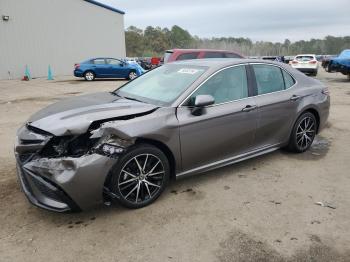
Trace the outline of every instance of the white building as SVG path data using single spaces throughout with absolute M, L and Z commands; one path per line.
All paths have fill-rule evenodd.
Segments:
M 49 64 L 54 75 L 72 75 L 74 64 L 93 57 L 103 57 L 103 56 L 120 58 L 126 56 L 124 28 L 124 12 L 110 6 L 105 5 L 93 0 L 0 0 L 0 79 L 19 78 L 23 77 L 27 65 L 32 77 L 47 77 Z

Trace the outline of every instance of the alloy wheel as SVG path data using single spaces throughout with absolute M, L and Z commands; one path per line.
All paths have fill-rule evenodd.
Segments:
M 162 161 L 156 156 L 152 154 L 140 154 L 128 160 L 121 170 L 121 173 L 118 180 L 118 187 L 122 197 L 127 201 L 134 204 L 141 204 L 150 200 L 158 193 L 161 188 L 164 181 L 165 170 Z
M 91 81 L 94 79 L 94 74 L 92 72 L 89 72 L 85 73 L 85 76 L 86 80 Z
M 132 80 L 136 78 L 137 76 L 137 74 L 136 73 L 132 71 L 131 73 L 130 71 L 129 78 L 131 80 Z
M 315 121 L 312 117 L 308 116 L 307 116 L 301 120 L 297 128 L 296 139 L 297 144 L 300 149 L 303 150 L 307 149 L 312 143 L 316 133 L 316 125 Z

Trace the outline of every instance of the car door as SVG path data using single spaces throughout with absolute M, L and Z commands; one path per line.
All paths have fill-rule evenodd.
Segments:
M 296 83 L 291 75 L 283 69 L 276 65 L 268 64 L 251 64 L 255 76 L 256 82 L 256 103 L 258 107 L 259 120 L 255 140 L 255 146 L 258 148 L 268 147 L 287 142 L 294 122 L 297 111 L 299 96 L 296 89 L 292 86 Z
M 127 64 L 118 59 L 114 59 L 108 58 L 110 59 L 106 59 L 108 67 L 108 71 L 109 77 L 118 78 L 124 78 L 128 76 L 128 69 Z
M 98 58 L 93 60 L 92 70 L 95 72 L 97 78 L 98 77 L 108 77 L 108 70 L 106 62 L 104 58 Z
M 182 158 L 182 167 L 184 172 L 217 161 L 223 160 L 249 151 L 253 143 L 257 122 L 257 114 L 255 108 L 255 99 L 249 96 L 250 92 L 249 88 L 250 84 L 245 65 L 240 65 L 221 70 L 213 75 L 198 88 L 194 92 L 177 110 L 177 115 L 179 123 Z M 193 102 L 196 96 L 204 94 L 213 96 L 216 104 L 205 107 L 200 115 L 196 115 L 192 114 Z

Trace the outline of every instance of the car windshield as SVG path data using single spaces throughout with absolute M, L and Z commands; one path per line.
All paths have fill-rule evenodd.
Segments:
M 145 74 L 126 84 L 114 92 L 116 95 L 130 99 L 136 100 L 147 103 L 163 106 L 168 106 L 173 102 L 197 79 L 208 69 L 208 67 L 200 66 L 183 65 L 173 64 L 168 64 L 157 68 Z

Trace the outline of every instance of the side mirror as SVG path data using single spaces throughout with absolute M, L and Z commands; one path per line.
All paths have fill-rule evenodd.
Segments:
M 192 114 L 195 115 L 200 115 L 202 112 L 203 107 L 211 105 L 215 103 L 215 99 L 210 95 L 199 95 L 195 97 L 194 106 L 194 107 L 192 110 Z

